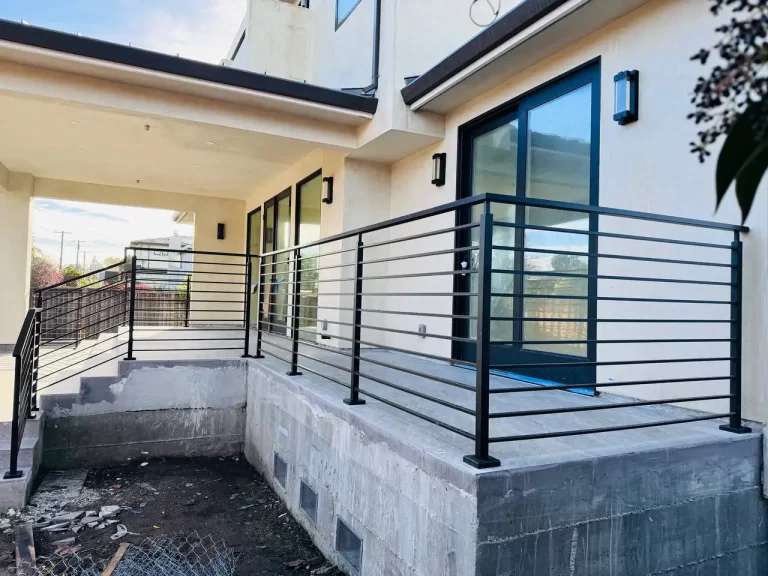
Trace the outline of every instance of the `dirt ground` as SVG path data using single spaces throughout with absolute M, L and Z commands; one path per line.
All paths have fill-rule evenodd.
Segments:
M 234 549 L 237 559 L 237 574 L 247 575 L 342 574 L 330 566 L 262 477 L 250 465 L 239 459 L 192 459 L 154 460 L 89 471 L 82 491 L 86 499 L 64 507 L 61 511 L 99 510 L 103 506 L 117 505 L 123 507 L 114 518 L 132 533 L 117 540 L 110 540 L 118 524 L 114 523 L 102 529 L 85 527 L 76 534 L 70 531 L 51 533 L 36 528 L 34 535 L 38 558 L 53 554 L 58 546 L 53 542 L 74 536 L 77 554 L 106 559 L 111 558 L 121 542 L 141 543 L 144 538 L 164 534 L 169 536 L 188 535 L 196 531 L 201 536 L 210 536 Z M 0 534 L 0 567 L 10 567 L 13 563 L 13 534 Z

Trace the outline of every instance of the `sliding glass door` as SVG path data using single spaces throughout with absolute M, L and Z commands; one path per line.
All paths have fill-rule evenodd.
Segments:
M 280 334 L 286 334 L 287 314 L 290 303 L 290 255 L 288 251 L 274 256 L 268 256 L 264 257 L 265 271 L 265 302 L 264 317 L 269 324 L 267 326 L 270 331 Z M 264 204 L 264 253 L 284 249 L 290 247 L 291 235 L 291 189 L 289 188 Z
M 596 219 L 586 213 L 506 204 L 492 204 L 493 220 L 514 225 L 494 228 L 493 269 L 513 271 L 508 274 L 494 273 L 492 277 L 492 364 L 505 366 L 505 371 L 530 377 L 572 383 L 594 383 L 594 367 L 586 363 L 594 358 L 594 320 L 596 308 L 589 297 L 595 294 L 596 284 L 585 276 L 594 273 L 596 241 L 588 232 L 596 228 Z M 490 193 L 582 204 L 597 204 L 597 170 L 599 90 L 599 74 L 595 66 L 518 100 L 501 113 L 466 127 L 462 132 L 462 196 Z M 459 277 L 458 291 L 477 292 L 476 273 Z M 457 334 L 477 336 L 474 321 L 456 324 Z M 471 297 L 468 302 L 457 306 L 473 315 L 477 313 L 477 298 Z M 458 347 L 461 359 L 474 360 L 474 345 Z M 463 217 L 464 221 L 479 221 L 480 207 L 475 207 Z M 477 252 L 463 257 L 473 269 L 477 268 Z M 473 229 L 463 240 L 477 244 L 479 230 Z M 572 366 L 583 360 L 585 365 Z
M 247 232 L 247 248 L 251 266 L 251 272 L 249 280 L 251 299 L 252 304 L 250 312 L 250 325 L 255 328 L 258 318 L 259 311 L 257 307 L 258 297 L 259 282 L 261 267 L 261 260 L 259 256 L 261 254 L 262 230 L 262 212 L 260 207 L 248 213 Z
M 298 183 L 296 189 L 296 211 L 297 215 L 296 238 L 296 245 L 300 246 L 320 239 L 322 180 L 322 175 L 319 171 Z M 301 250 L 300 257 L 301 283 L 300 296 L 299 325 L 301 330 L 299 334 L 301 338 L 315 340 L 313 335 L 317 330 L 318 279 L 317 262 L 318 247 L 311 247 Z

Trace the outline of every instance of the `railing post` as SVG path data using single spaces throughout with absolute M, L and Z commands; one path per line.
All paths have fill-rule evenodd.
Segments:
M 293 277 L 293 290 L 292 313 L 292 331 L 291 368 L 286 374 L 290 376 L 301 375 L 298 369 L 299 335 L 300 313 L 301 268 L 300 259 L 300 249 L 294 250 Z
M 256 349 L 253 358 L 259 359 L 263 359 L 262 348 L 262 316 L 264 282 L 264 260 L 260 256 L 259 261 L 259 274 L 257 298 L 256 337 Z
M 41 336 L 42 330 L 42 295 L 38 293 L 36 299 L 36 307 L 34 324 L 33 357 L 33 364 L 31 388 L 31 399 L 30 406 L 32 411 L 38 411 L 38 400 L 37 391 L 39 364 Z
M 347 404 L 352 405 L 365 404 L 365 400 L 359 399 L 359 378 L 361 347 L 360 342 L 361 336 L 362 308 L 363 268 L 363 261 L 364 245 L 362 239 L 362 234 L 358 234 L 356 252 L 356 261 L 354 283 L 354 293 L 352 339 L 352 352 L 351 365 L 350 396 L 343 401 Z
M 490 365 L 491 301 L 493 228 L 493 216 L 490 210 L 490 204 L 486 202 L 480 218 L 480 238 L 478 250 L 478 308 L 476 346 L 476 401 L 475 424 L 475 453 L 464 457 L 464 462 L 476 468 L 486 468 L 499 466 L 501 461 L 489 455 L 489 411 Z
M 742 425 L 742 370 L 741 366 L 742 358 L 742 308 L 743 286 L 743 245 L 738 231 L 736 230 L 732 244 L 731 293 L 730 317 L 731 321 L 730 370 L 730 416 L 728 424 L 719 426 L 721 430 L 742 434 L 752 432 L 751 428 Z
M 83 305 L 86 300 L 84 289 L 80 288 L 77 296 L 78 300 L 76 317 L 75 345 L 75 351 L 79 345 L 80 337 L 81 322 L 82 318 L 81 312 Z
M 2 477 L 5 479 L 19 478 L 23 476 L 23 472 L 18 469 L 19 435 L 19 404 L 21 388 L 21 356 L 15 356 L 15 368 L 12 417 L 9 471 Z
M 129 328 L 128 351 L 125 360 L 134 360 L 136 359 L 133 354 L 134 334 L 135 309 L 136 289 L 136 280 L 137 258 L 135 250 L 131 259 L 131 278 L 130 289 L 129 312 Z
M 250 288 L 252 269 L 252 263 L 250 255 L 248 255 L 246 264 L 246 274 L 244 286 L 245 308 L 244 326 L 245 330 L 244 337 L 244 351 L 242 357 L 246 358 L 250 357 L 249 353 L 250 337 L 250 326 L 251 304 L 251 292 Z
M 186 279 L 186 292 L 185 317 L 184 327 L 189 327 L 190 314 L 191 302 L 191 275 L 188 275 Z

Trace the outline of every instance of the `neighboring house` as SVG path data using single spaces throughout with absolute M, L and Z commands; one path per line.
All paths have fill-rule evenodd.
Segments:
M 300 371 L 249 359 L 245 438 L 247 458 L 268 475 L 295 514 L 307 495 L 320 500 L 315 517 L 299 516 L 325 553 L 341 552 L 355 574 L 522 574 L 620 575 L 764 574 L 768 566 L 765 500 L 760 500 L 760 438 L 717 430 L 726 415 L 739 433 L 742 416 L 758 434 L 768 422 L 768 274 L 768 183 L 763 182 L 744 233 L 733 191 L 715 213 L 714 160 L 701 165 L 688 148 L 698 129 L 688 118 L 691 94 L 702 68 L 689 57 L 716 42 L 718 22 L 705 0 L 501 0 L 502 14 L 493 25 L 479 30 L 467 15 L 471 0 L 248 0 L 247 14 L 220 66 L 0 20 L 0 264 L 6 276 L 0 287 L 0 344 L 14 343 L 27 311 L 29 220 L 34 196 L 171 209 L 194 221 L 195 251 L 224 258 L 283 250 L 399 218 L 374 236 L 357 233 L 330 248 L 329 272 L 313 266 L 298 274 L 288 258 L 316 259 L 318 247 L 252 259 L 250 321 L 297 359 L 296 326 L 307 344 L 337 354 L 329 364 L 342 373 L 318 384 L 317 366 Z M 455 421 L 438 430 L 440 409 L 456 407 L 453 397 L 441 397 L 434 411 L 403 401 L 409 421 L 391 415 L 385 401 L 345 407 L 329 387 L 393 368 L 360 357 L 389 350 L 425 360 L 419 373 L 478 398 L 514 393 L 497 381 L 493 391 L 465 367 L 527 386 L 509 411 L 525 406 L 517 432 L 500 435 L 487 454 L 476 447 L 509 412 L 488 413 L 488 403 L 464 405 Z M 644 425 L 625 412 L 580 405 L 570 413 L 551 399 L 575 406 L 584 397 L 562 391 L 577 387 L 580 394 L 601 394 L 622 408 L 628 400 L 671 412 L 683 405 L 705 432 L 703 437 L 674 427 L 641 427 L 631 441 L 617 431 Z M 638 120 L 624 125 L 614 120 L 617 74 L 639 71 Z M 535 418 L 548 414 L 581 430 L 564 440 L 555 425 Z M 468 205 L 483 194 L 497 194 L 487 207 L 494 220 Z M 428 223 L 412 215 L 452 203 Z M 285 311 L 300 300 L 302 316 L 292 325 Z M 363 257 L 372 280 L 354 282 Z M 621 210 L 675 217 L 643 220 Z M 418 401 L 435 399 L 427 385 L 416 390 Z M 594 424 L 592 410 L 610 414 L 608 424 Z M 530 403 L 538 385 L 552 395 Z M 468 457 L 465 465 L 455 454 L 458 442 Z M 408 245 L 407 235 L 429 234 Z
M 151 238 L 131 241 L 128 249 L 135 249 L 137 260 L 137 268 L 142 270 L 142 279 L 153 278 L 150 283 L 152 288 L 173 288 L 185 283 L 192 272 L 192 256 L 187 252 L 193 249 L 193 237 L 174 235 L 169 237 Z

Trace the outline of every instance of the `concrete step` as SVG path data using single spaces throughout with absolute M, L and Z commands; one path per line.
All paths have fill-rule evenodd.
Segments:
M 30 495 L 33 483 L 41 462 L 43 449 L 41 432 L 44 416 L 42 412 L 26 422 L 19 455 L 18 465 L 22 472 L 22 477 L 6 480 L 1 477 L 9 471 L 11 447 L 11 423 L 0 423 L 0 512 L 13 508 L 18 510 L 24 507 Z

